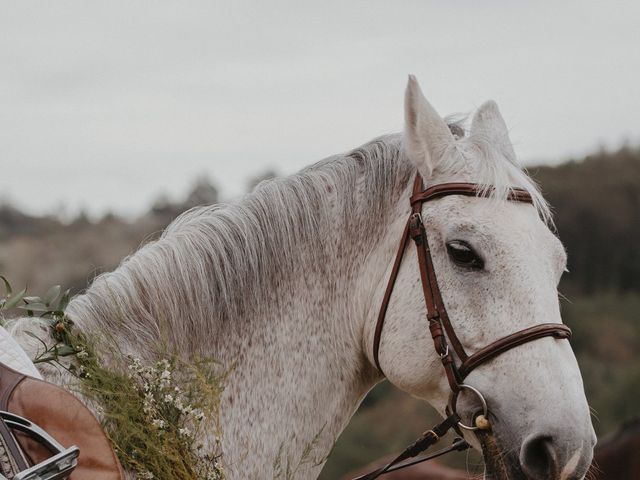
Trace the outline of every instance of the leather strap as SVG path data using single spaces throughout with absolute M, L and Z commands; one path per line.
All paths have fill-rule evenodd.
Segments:
M 447 335 L 451 341 L 455 351 L 459 350 L 466 360 L 466 355 L 448 319 L 441 297 L 426 234 L 426 230 L 418 212 L 412 214 L 410 221 L 410 234 L 416 246 L 420 274 L 430 331 L 436 352 L 440 356 L 450 388 L 454 391 L 458 391 L 458 386 L 461 381 L 447 343 Z
M 460 420 L 457 414 L 453 413 L 446 418 L 440 423 L 422 434 L 422 436 L 391 461 L 384 466 L 364 475 L 360 476 L 352 480 L 373 480 L 388 472 L 399 468 L 392 468 L 405 460 L 415 457 L 436 443 L 450 430 L 455 427 Z M 469 445 L 463 440 L 455 444 L 454 448 L 447 451 L 468 449 Z M 410 465 L 403 465 L 402 468 Z
M 474 369 L 483 363 L 513 348 L 528 342 L 542 338 L 547 336 L 551 336 L 557 339 L 569 339 L 572 333 L 570 328 L 564 324 L 550 323 L 546 323 L 533 326 L 502 338 L 482 348 L 469 357 L 462 364 L 459 369 L 460 374 L 463 380 Z
M 488 197 L 495 191 L 494 187 L 485 187 L 474 183 L 458 182 L 452 182 L 435 185 L 424 190 L 414 190 L 413 194 L 410 199 L 411 205 L 420 204 L 438 198 L 450 195 L 458 195 L 476 197 Z M 507 200 L 528 203 L 532 203 L 532 199 L 530 195 L 526 190 L 514 187 L 510 189 L 507 195 Z M 422 185 L 421 177 L 417 176 L 420 181 Z
M 374 362 L 379 371 L 382 372 L 379 360 L 379 350 L 382 331 L 386 314 L 390 300 L 396 281 L 409 237 L 409 222 L 407 222 L 400 243 L 386 288 L 378 315 L 373 344 L 373 354 Z

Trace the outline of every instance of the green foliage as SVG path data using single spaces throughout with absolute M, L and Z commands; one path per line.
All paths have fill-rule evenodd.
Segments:
M 42 298 L 37 296 L 26 296 L 27 287 L 14 294 L 10 283 L 5 276 L 0 275 L 5 291 L 4 297 L 0 299 L 0 310 L 10 310 L 14 308 L 25 310 L 29 316 L 33 316 L 37 313 L 40 317 L 52 319 L 64 316 L 64 311 L 70 299 L 70 290 L 66 290 L 61 296 L 61 289 L 60 285 L 56 285 L 50 288 Z
M 18 309 L 26 311 L 27 315 L 31 317 L 37 316 L 49 326 L 49 332 L 53 342 L 41 338 L 31 332 L 26 332 L 26 334 L 36 339 L 42 344 L 43 348 L 33 360 L 34 363 L 55 362 L 64 357 L 75 355 L 77 352 L 71 343 L 69 333 L 73 323 L 64 313 L 71 297 L 69 289 L 63 292 L 59 284 L 50 288 L 44 296 L 26 296 L 26 287 L 14 295 L 10 283 L 4 276 L 0 276 L 5 288 L 5 296 L 0 301 L 0 310 L 6 310 Z
M 99 354 L 95 340 L 75 331 L 73 323 L 64 312 L 70 300 L 69 290 L 63 292 L 59 285 L 50 288 L 42 297 L 26 296 L 26 289 L 14 294 L 11 285 L 4 276 L 0 276 L 6 293 L 0 300 L 0 310 L 21 309 L 45 322 L 48 336 L 44 339 L 31 332 L 24 332 L 39 341 L 42 346 L 33 363 L 49 363 L 68 372 L 76 378 L 78 391 L 100 415 L 103 427 L 125 469 L 136 473 L 138 479 L 189 480 L 223 480 L 224 476 L 220 462 L 219 439 L 206 446 L 198 441 L 203 432 L 218 432 L 218 412 L 224 377 L 216 373 L 216 364 L 210 360 L 197 358 L 187 362 L 172 354 L 150 366 L 144 366 L 139 359 L 123 356 L 116 345 Z
M 632 291 L 640 292 L 640 174 L 640 149 L 623 148 L 613 153 L 603 152 L 590 156 L 579 162 L 571 162 L 553 167 L 541 167 L 533 169 L 531 173 L 540 184 L 546 198 L 555 210 L 555 221 L 560 237 L 568 251 L 568 272 L 563 278 L 560 288 L 563 293 L 627 292 Z
M 220 480 L 224 478 L 220 461 L 220 454 L 208 451 L 219 449 L 218 445 L 204 445 L 197 440 L 206 428 L 208 432 L 217 429 L 219 399 L 222 388 L 222 379 L 213 373 L 214 369 L 209 361 L 182 362 L 175 356 L 160 361 L 149 367 L 143 366 L 139 360 L 130 358 L 128 373 L 123 373 L 111 368 L 105 368 L 93 353 L 88 353 L 80 363 L 80 390 L 83 396 L 100 408 L 104 428 L 115 449 L 124 468 L 138 473 L 138 478 L 147 478 L 181 480 Z M 92 348 L 84 346 L 84 352 L 93 352 Z
M 640 294 L 604 294 L 596 296 L 585 296 L 577 297 L 570 302 L 562 302 L 562 313 L 564 321 L 573 329 L 573 336 L 571 342 L 581 368 L 587 397 L 594 413 L 594 427 L 599 435 L 612 431 L 624 420 L 640 414 L 638 403 L 640 395 L 640 323 L 637 316 L 640 311 Z

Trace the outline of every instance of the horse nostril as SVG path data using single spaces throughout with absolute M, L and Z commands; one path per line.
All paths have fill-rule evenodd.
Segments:
M 521 466 L 525 474 L 532 480 L 547 480 L 551 478 L 555 478 L 558 474 L 558 461 L 554 446 L 552 437 L 547 435 L 531 435 L 526 439 L 521 448 L 520 455 L 520 460 Z

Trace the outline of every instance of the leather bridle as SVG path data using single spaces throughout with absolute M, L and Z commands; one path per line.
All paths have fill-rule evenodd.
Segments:
M 433 262 L 426 229 L 421 214 L 424 203 L 447 196 L 456 195 L 475 197 L 486 197 L 493 191 L 474 183 L 447 183 L 435 185 L 424 190 L 422 176 L 416 175 L 410 200 L 411 213 L 406 223 L 378 315 L 373 344 L 373 359 L 378 370 L 383 373 L 379 356 L 382 333 L 386 314 L 405 252 L 410 238 L 415 243 L 428 323 L 435 349 L 443 364 L 451 392 L 446 412 L 448 416 L 443 422 L 430 430 L 385 467 L 360 477 L 355 480 L 372 480 L 385 473 L 417 463 L 416 461 L 397 465 L 405 460 L 414 457 L 432 445 L 450 429 L 482 430 L 490 429 L 487 404 L 482 394 L 475 388 L 464 383 L 465 378 L 478 366 L 515 347 L 548 336 L 558 339 L 570 339 L 571 331 L 566 325 L 555 323 L 539 324 L 508 335 L 497 340 L 471 354 L 466 352 L 451 323 L 442 298 Z M 464 425 L 456 412 L 457 399 L 462 389 L 471 392 L 481 401 L 482 413 L 475 417 L 475 425 Z M 524 189 L 511 188 L 506 199 L 510 201 L 533 204 L 530 194 Z M 460 450 L 470 447 L 463 439 L 457 439 L 451 447 L 419 460 L 424 461 L 452 450 Z

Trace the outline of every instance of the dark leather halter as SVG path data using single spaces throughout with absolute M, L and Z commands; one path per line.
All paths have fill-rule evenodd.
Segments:
M 383 373 L 379 359 L 379 352 L 382 332 L 387 310 L 409 239 L 413 240 L 416 246 L 419 268 L 429 327 L 436 353 L 440 356 L 451 391 L 447 412 L 448 417 L 440 424 L 427 432 L 388 465 L 355 480 L 371 480 L 385 473 L 417 463 L 416 461 L 397 465 L 401 462 L 417 455 L 433 444 L 451 428 L 460 433 L 460 428 L 470 430 L 489 429 L 488 408 L 481 392 L 463 382 L 469 373 L 482 364 L 515 347 L 548 336 L 558 339 L 570 339 L 571 331 L 566 325 L 554 323 L 539 324 L 505 336 L 469 355 L 465 350 L 451 323 L 443 301 L 434 267 L 426 229 L 421 217 L 422 207 L 425 202 L 452 195 L 476 197 L 487 196 L 492 191 L 473 183 L 448 183 L 436 185 L 423 190 L 423 179 L 417 174 L 410 200 L 412 210 L 404 230 L 380 308 L 373 342 L 373 359 L 379 371 Z M 471 426 L 462 423 L 456 411 L 457 397 L 463 389 L 476 395 L 482 404 L 482 419 Z M 521 188 L 511 188 L 507 198 L 510 201 L 532 204 L 532 199 L 529 193 Z M 456 439 L 452 447 L 419 460 L 424 461 L 449 451 L 469 448 L 463 439 Z

